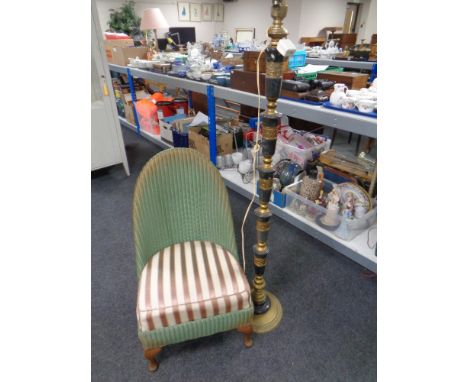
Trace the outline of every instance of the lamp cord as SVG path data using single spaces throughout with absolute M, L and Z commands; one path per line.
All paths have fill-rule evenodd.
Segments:
M 252 150 L 253 156 L 253 184 L 252 197 L 245 213 L 242 224 L 241 229 L 242 253 L 243 267 L 245 273 L 245 245 L 244 228 L 248 215 L 253 204 L 255 200 L 256 192 L 256 176 L 257 158 L 257 154 L 260 148 L 259 144 L 260 126 L 260 108 L 261 104 L 260 83 L 260 60 L 261 56 L 264 52 L 264 49 L 262 49 L 257 59 L 257 67 L 256 76 L 258 101 L 257 114 L 257 131 L 255 139 L 255 144 Z

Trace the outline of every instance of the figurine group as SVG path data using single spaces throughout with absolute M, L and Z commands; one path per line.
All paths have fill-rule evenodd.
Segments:
M 368 211 L 368 207 L 364 205 L 360 199 L 356 197 L 352 191 L 340 188 L 335 186 L 327 195 L 323 188 L 324 182 L 322 167 L 318 166 L 317 169 L 318 170 L 316 178 L 308 176 L 304 177 L 300 186 L 299 193 L 302 197 L 313 202 L 317 205 L 326 208 L 326 213 L 319 217 L 321 224 L 330 228 L 338 226 L 341 220 L 340 217 L 347 219 L 357 219 L 365 215 Z M 314 218 L 318 211 L 311 206 L 296 200 L 292 206 L 300 215 L 310 218 Z

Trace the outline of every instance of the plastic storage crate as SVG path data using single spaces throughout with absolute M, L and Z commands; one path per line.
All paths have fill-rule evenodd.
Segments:
M 294 53 L 294 55 L 290 56 L 288 61 L 288 65 L 290 69 L 305 66 L 306 62 L 306 59 L 307 55 L 305 50 L 299 50 Z
M 337 215 L 337 224 L 331 228 L 319 223 L 319 219 L 327 213 L 327 209 L 314 203 L 314 202 L 302 197 L 299 193 L 302 182 L 302 180 L 286 187 L 283 191 L 286 195 L 286 208 L 302 216 L 306 219 L 314 222 L 326 230 L 331 232 L 337 237 L 347 241 L 351 240 L 375 223 L 377 219 L 377 210 L 375 206 L 367 214 L 360 218 L 356 219 L 349 219 L 341 215 Z M 327 193 L 333 188 L 334 184 L 324 179 L 324 189 Z
M 275 155 L 278 155 L 280 159 L 289 159 L 298 164 L 304 167 L 308 159 L 315 159 L 319 157 L 322 152 L 329 149 L 331 144 L 331 140 L 327 138 L 327 141 L 307 149 L 303 149 L 294 146 L 285 141 L 282 137 L 278 137 L 276 145 Z

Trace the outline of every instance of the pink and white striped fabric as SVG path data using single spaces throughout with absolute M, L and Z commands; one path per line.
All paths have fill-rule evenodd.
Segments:
M 148 331 L 249 308 L 251 305 L 250 288 L 242 268 L 232 254 L 219 245 L 206 241 L 191 241 L 170 246 L 155 254 L 146 265 L 141 274 L 138 292 L 137 305 L 137 317 L 141 331 Z

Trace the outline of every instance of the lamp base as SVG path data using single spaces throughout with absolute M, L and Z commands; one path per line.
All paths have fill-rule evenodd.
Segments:
M 260 314 L 254 314 L 252 321 L 253 331 L 256 333 L 263 333 L 270 332 L 278 326 L 281 321 L 283 313 L 281 304 L 279 300 L 271 293 L 267 291 L 266 294 L 269 298 L 271 304 L 269 309 L 266 313 Z

